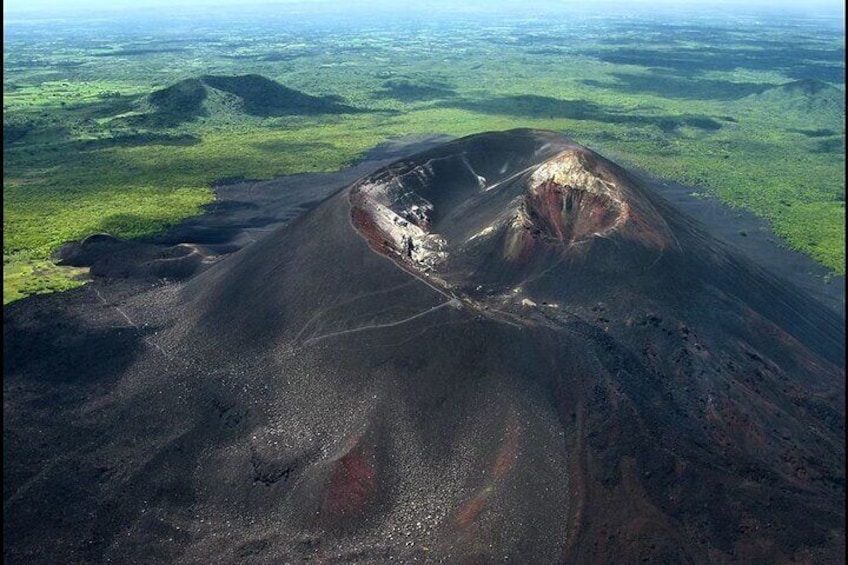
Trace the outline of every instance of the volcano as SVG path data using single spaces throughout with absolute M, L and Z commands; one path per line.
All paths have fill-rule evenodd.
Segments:
M 7 563 L 103 562 L 244 563 L 336 562 L 531 563 L 838 563 L 844 560 L 844 318 L 742 255 L 663 199 L 649 183 L 560 134 L 532 129 L 468 136 L 392 163 L 341 189 L 298 218 L 180 283 L 131 286 L 105 280 L 63 295 L 35 298 L 7 307 L 4 328 L 4 549 Z

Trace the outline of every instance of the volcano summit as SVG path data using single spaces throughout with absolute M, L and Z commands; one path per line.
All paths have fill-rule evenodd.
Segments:
M 6 562 L 293 562 L 600 563 L 842 562 L 844 547 L 844 318 L 731 249 L 658 195 L 647 182 L 561 135 L 535 129 L 468 136 L 393 163 L 347 186 L 298 218 L 182 282 L 127 292 L 107 280 L 62 296 L 34 299 L 9 307 L 5 329 L 4 529 Z

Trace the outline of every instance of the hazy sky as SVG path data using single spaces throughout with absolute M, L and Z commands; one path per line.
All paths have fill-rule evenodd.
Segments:
M 601 3 L 617 3 L 634 8 L 648 10 L 655 7 L 720 5 L 730 9 L 737 9 L 742 5 L 759 8 L 777 7 L 786 10 L 835 14 L 843 13 L 843 0 L 632 0 L 625 2 L 610 0 L 486 0 L 461 0 L 457 1 L 437 0 L 401 0 L 395 1 L 375 0 L 4 0 L 4 14 L 17 14 L 34 13 L 62 15 L 96 11 L 108 12 L 127 11 L 138 8 L 156 8 L 165 10 L 180 9 L 196 9 L 206 7 L 242 7 L 246 5 L 271 6 L 326 9 L 336 7 L 340 10 L 355 8 L 366 9 L 376 4 L 397 9 L 401 6 L 421 10 L 483 9 L 490 11 L 500 8 L 531 11 L 537 6 L 544 6 L 549 9 L 554 6 L 567 7 L 570 3 L 584 8 Z

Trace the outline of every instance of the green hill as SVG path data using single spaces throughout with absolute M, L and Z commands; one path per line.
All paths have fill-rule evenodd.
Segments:
M 357 109 L 337 102 L 334 98 L 313 96 L 285 86 L 258 74 L 236 76 L 206 75 L 199 78 L 189 78 L 152 93 L 145 98 L 147 112 L 130 118 L 131 124 L 150 127 L 171 127 L 194 120 L 201 116 L 215 116 L 225 113 L 245 114 L 258 117 L 275 117 L 280 116 L 355 113 Z
M 149 95 L 148 100 L 150 104 L 155 110 L 144 117 L 151 125 L 172 126 L 207 114 L 204 103 L 208 96 L 207 87 L 197 79 L 186 79 L 164 89 L 156 91 Z
M 204 75 L 200 80 L 207 86 L 233 95 L 240 99 L 243 105 L 243 111 L 248 114 L 261 117 L 292 115 L 336 114 L 357 112 L 354 108 L 341 104 L 330 98 L 317 97 L 289 88 L 258 74 L 235 76 L 222 76 Z
M 740 106 L 750 111 L 765 113 L 786 122 L 822 125 L 841 126 L 845 115 L 845 94 L 843 90 L 821 81 L 810 79 L 804 79 L 777 86 L 747 97 L 740 101 Z

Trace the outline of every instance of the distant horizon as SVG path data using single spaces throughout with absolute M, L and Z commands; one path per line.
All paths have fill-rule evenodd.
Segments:
M 522 2 L 511 0 L 468 0 L 460 4 L 446 0 L 409 2 L 400 7 L 394 2 L 383 0 L 374 1 L 354 0 L 343 2 L 336 0 L 204 0 L 80 0 L 71 6 L 60 0 L 7 0 L 4 4 L 4 25 L 7 17 L 44 19 L 74 16 L 119 16 L 154 10 L 162 14 L 177 14 L 207 9 L 214 13 L 236 9 L 240 11 L 282 8 L 298 13 L 348 13 L 375 12 L 425 14 L 429 16 L 436 14 L 506 13 L 515 14 L 551 13 L 572 11 L 589 12 L 590 8 L 577 0 Z M 814 0 L 810 2 L 753 0 L 740 3 L 732 0 L 639 0 L 628 2 L 617 0 L 597 0 L 592 6 L 604 5 L 625 8 L 627 13 L 646 11 L 646 15 L 658 12 L 719 9 L 728 14 L 773 13 L 788 13 L 824 17 L 837 17 L 844 25 L 845 13 L 843 2 L 836 0 Z

